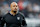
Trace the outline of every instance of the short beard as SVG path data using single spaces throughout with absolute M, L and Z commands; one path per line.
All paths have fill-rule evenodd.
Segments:
M 19 8 L 17 11 L 13 11 L 16 15 L 19 11 Z

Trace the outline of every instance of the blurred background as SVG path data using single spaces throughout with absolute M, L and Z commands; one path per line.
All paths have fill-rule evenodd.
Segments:
M 27 27 L 40 27 L 40 0 L 0 0 L 0 20 L 1 18 L 1 17 L 8 13 L 11 9 L 10 8 L 10 4 L 13 2 L 17 2 L 19 7 L 19 12 L 22 12 L 25 16 L 25 20 L 27 24 Z

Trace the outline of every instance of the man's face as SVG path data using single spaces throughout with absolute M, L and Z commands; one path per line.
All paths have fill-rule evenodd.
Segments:
M 17 3 L 12 3 L 11 5 L 11 9 L 13 12 L 17 12 L 19 10 L 18 7 Z

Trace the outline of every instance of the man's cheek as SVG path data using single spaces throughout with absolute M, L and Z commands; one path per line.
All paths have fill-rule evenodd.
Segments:
M 14 8 L 11 9 L 14 10 Z
M 14 9 L 13 7 L 12 9 Z

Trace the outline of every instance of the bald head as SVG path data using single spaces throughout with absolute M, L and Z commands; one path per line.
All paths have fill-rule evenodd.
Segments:
M 16 2 L 12 2 L 10 6 L 14 5 L 18 5 L 17 4 Z
M 16 13 L 19 9 L 18 6 L 16 2 L 12 2 L 10 6 L 11 10 L 12 11 L 16 11 Z

